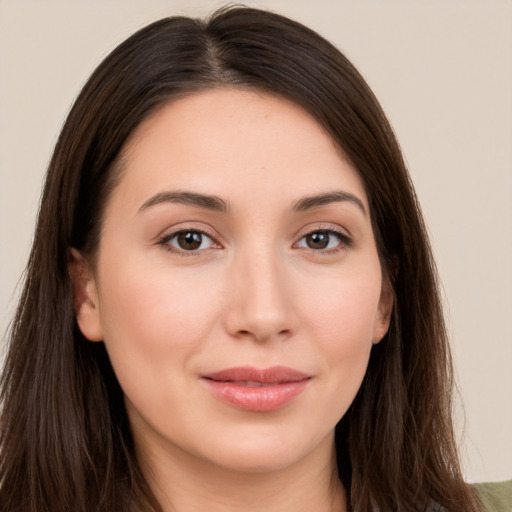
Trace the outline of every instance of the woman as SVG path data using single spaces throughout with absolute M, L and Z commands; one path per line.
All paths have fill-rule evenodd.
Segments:
M 346 58 L 315 33 L 285 18 L 257 10 L 241 8 L 222 10 L 205 23 L 185 18 L 169 18 L 150 25 L 121 44 L 95 71 L 71 110 L 50 163 L 24 289 L 12 331 L 2 390 L 0 507 L 5 511 L 176 510 L 450 510 L 481 511 L 479 501 L 460 475 L 450 416 L 451 367 L 432 258 L 420 213 L 396 140 L 373 94 Z

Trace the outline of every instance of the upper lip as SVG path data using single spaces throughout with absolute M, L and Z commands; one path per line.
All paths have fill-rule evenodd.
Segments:
M 309 378 L 312 376 L 291 368 L 283 366 L 277 366 L 261 369 L 245 366 L 247 367 L 236 367 L 225 369 L 212 373 L 202 375 L 203 378 L 217 381 L 230 382 L 230 381 L 239 382 L 243 381 L 258 382 L 268 384 L 275 383 L 298 382 Z

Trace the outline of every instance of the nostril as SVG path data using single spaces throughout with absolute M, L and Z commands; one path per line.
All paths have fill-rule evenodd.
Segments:
M 240 339 L 247 338 L 251 338 L 257 341 L 267 341 L 271 339 L 284 339 L 289 337 L 293 334 L 291 329 L 272 330 L 274 329 L 263 329 L 254 329 L 254 331 L 245 329 L 237 330 L 235 336 Z

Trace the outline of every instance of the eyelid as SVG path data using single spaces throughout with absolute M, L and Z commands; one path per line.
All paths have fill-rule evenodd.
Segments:
M 336 224 L 326 223 L 320 223 L 316 224 L 310 224 L 299 231 L 295 236 L 296 240 L 293 245 L 295 246 L 305 237 L 316 232 L 323 231 L 333 233 L 339 238 L 340 244 L 344 247 L 351 247 L 353 244 L 353 239 L 347 230 Z M 339 247 L 329 249 L 309 249 L 311 252 L 327 254 L 336 252 L 342 248 Z M 304 249 L 308 250 L 308 248 L 300 248 Z
M 347 229 L 343 228 L 337 224 L 326 222 L 320 222 L 318 223 L 312 223 L 302 228 L 295 234 L 294 238 L 298 240 L 309 234 L 313 233 L 317 231 L 330 231 L 338 234 L 343 237 L 348 239 L 352 239 L 351 235 Z
M 172 225 L 168 225 L 155 236 L 155 240 L 158 241 L 183 231 L 196 231 L 204 234 L 215 240 L 220 245 L 223 237 L 212 227 L 209 224 L 202 221 L 181 221 Z
M 214 246 L 213 249 L 218 249 L 223 248 L 223 244 L 218 240 L 222 238 L 215 232 L 215 234 L 212 233 L 213 229 L 204 229 L 204 224 L 200 227 L 194 222 L 182 222 L 177 225 L 166 228 L 156 239 L 156 244 L 161 246 L 172 253 L 184 256 L 191 256 L 208 251 L 213 248 L 191 250 L 189 251 L 180 249 L 170 245 L 168 242 L 182 232 L 197 232 L 211 239 Z
M 156 239 L 156 244 L 163 246 L 170 252 L 181 255 L 190 256 L 209 251 L 211 248 L 193 250 L 187 251 L 172 246 L 167 243 L 180 233 L 190 231 L 199 233 L 211 239 L 214 246 L 213 249 L 219 249 L 224 247 L 221 236 L 212 227 L 204 228 L 204 223 L 193 222 L 180 222 L 179 224 L 166 228 Z M 295 241 L 292 246 L 295 246 L 307 235 L 320 231 L 324 231 L 332 233 L 338 237 L 342 247 L 350 247 L 354 244 L 352 237 L 347 230 L 336 224 L 325 222 L 309 224 L 298 231 L 294 237 Z M 332 253 L 342 249 L 339 247 L 328 249 L 309 249 L 311 251 L 325 254 Z M 308 248 L 300 248 L 307 250 Z M 196 225 L 201 223 L 201 226 Z

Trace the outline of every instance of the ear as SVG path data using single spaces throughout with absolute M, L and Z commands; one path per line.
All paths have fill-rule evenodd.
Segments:
M 394 291 L 389 279 L 384 278 L 382 283 L 381 294 L 379 301 L 376 320 L 374 325 L 374 329 L 372 343 L 376 344 L 380 342 L 387 332 L 389 328 L 394 304 Z
M 69 259 L 68 268 L 71 280 L 73 292 L 73 303 L 78 325 L 83 335 L 90 341 L 103 341 L 103 334 L 100 319 L 99 304 L 96 283 L 91 269 L 89 264 L 81 253 L 75 249 L 69 250 Z

